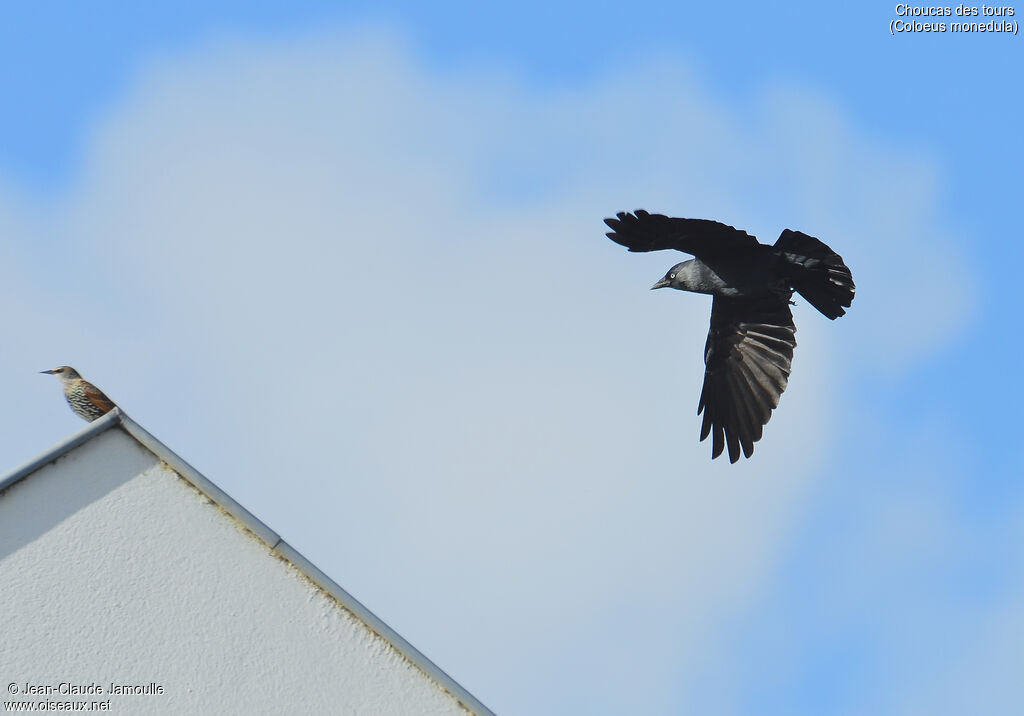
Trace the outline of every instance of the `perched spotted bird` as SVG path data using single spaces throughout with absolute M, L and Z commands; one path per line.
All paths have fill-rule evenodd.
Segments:
M 735 463 L 741 454 L 749 458 L 788 383 L 796 340 L 790 302 L 794 290 L 830 320 L 842 316 L 851 305 L 856 290 L 851 272 L 839 254 L 815 237 L 786 228 L 773 246 L 762 244 L 746 232 L 712 220 L 670 217 L 641 210 L 630 213 L 622 212 L 604 221 L 611 230 L 607 236 L 633 253 L 674 249 L 697 257 L 674 265 L 652 288 L 665 287 L 713 296 L 710 325 L 705 348 L 705 374 L 697 412 L 704 415 L 699 440 L 712 436 L 712 458 L 718 457 L 728 447 L 729 461 Z
M 54 369 L 42 371 L 42 373 L 55 375 L 60 379 L 67 402 L 75 414 L 87 421 L 94 421 L 117 406 L 101 391 L 92 384 L 84 380 L 76 370 L 69 366 L 61 366 Z

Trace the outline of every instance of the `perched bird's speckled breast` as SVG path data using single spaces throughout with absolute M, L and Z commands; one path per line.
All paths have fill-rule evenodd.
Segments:
M 66 399 L 73 412 L 80 417 L 90 422 L 103 416 L 110 408 L 105 409 L 95 404 L 89 397 L 86 392 L 85 381 L 79 379 L 70 384 L 65 392 Z

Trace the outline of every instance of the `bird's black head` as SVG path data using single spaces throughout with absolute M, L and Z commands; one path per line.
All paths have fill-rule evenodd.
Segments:
M 688 262 L 683 262 L 674 266 L 666 273 L 664 277 L 652 286 L 651 290 L 666 287 L 671 287 L 680 290 L 685 290 L 684 283 L 684 275 Z

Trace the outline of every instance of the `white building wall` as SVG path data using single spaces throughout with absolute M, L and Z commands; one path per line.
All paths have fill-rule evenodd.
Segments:
M 432 715 L 468 713 L 450 694 L 291 565 L 273 556 L 264 544 L 120 429 L 109 429 L 0 494 L 0 701 L 108 700 L 110 713 Z M 98 685 L 106 692 L 98 695 L 24 695 L 25 687 L 63 684 Z M 163 693 L 126 695 L 108 693 L 112 684 L 161 686 Z

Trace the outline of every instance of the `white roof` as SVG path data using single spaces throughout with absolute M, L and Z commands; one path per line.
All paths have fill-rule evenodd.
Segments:
M 267 546 L 270 555 L 285 560 L 376 634 L 392 646 L 395 650 L 452 696 L 466 709 L 480 716 L 493 716 L 493 712 L 489 709 L 436 665 L 297 551 L 268 526 L 255 517 L 231 497 L 131 419 L 119 409 L 115 409 L 41 455 L 0 478 L 0 495 L 10 487 L 108 430 L 116 429 L 123 431 L 236 520 Z

